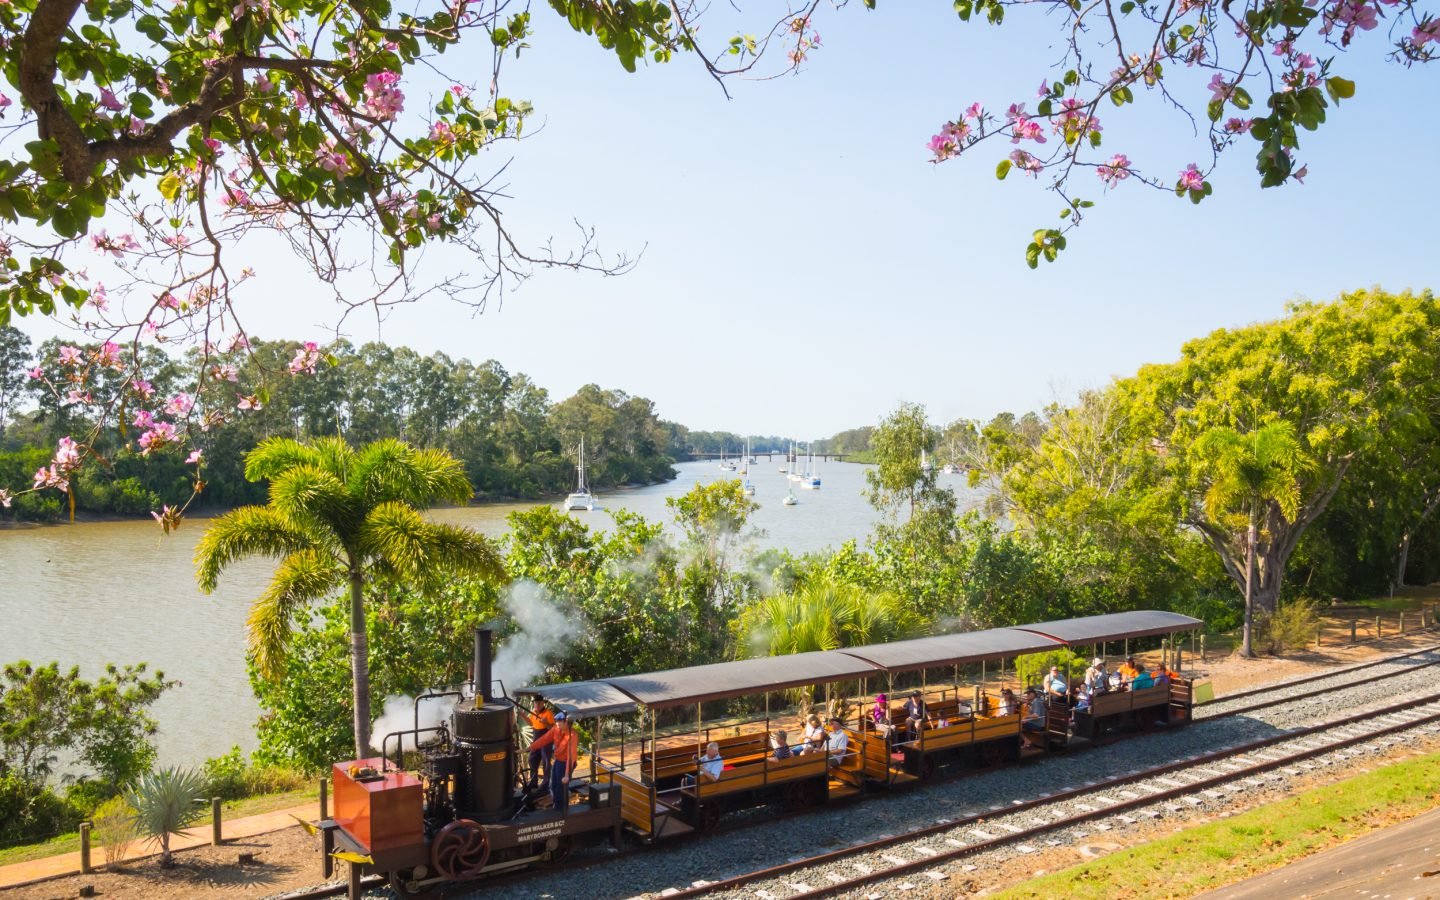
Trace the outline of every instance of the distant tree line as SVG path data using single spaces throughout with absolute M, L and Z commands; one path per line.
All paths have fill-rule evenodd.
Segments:
M 300 345 L 292 341 L 253 341 L 248 349 L 213 350 L 204 367 L 206 378 L 198 387 L 184 375 L 196 371 L 197 359 L 173 360 L 157 349 L 149 349 L 155 403 L 183 394 L 197 409 L 233 411 L 221 425 L 190 417 L 191 442 L 185 451 L 142 454 L 136 446 L 138 410 L 125 409 L 117 378 L 92 378 L 81 396 L 68 396 L 54 365 L 64 343 L 53 339 L 36 347 L 17 329 L 0 327 L 0 486 L 15 492 L 30 487 L 36 470 L 48 464 L 62 436 L 88 434 L 98 421 L 115 422 L 95 434 L 99 461 L 85 466 L 73 483 L 74 507 L 81 512 L 137 516 L 190 498 L 197 471 L 183 461 L 190 449 L 203 450 L 201 505 L 223 508 L 264 501 L 264 486 L 244 479 L 243 454 L 268 436 L 302 439 L 341 434 L 354 445 L 394 437 L 417 446 L 445 449 L 461 460 L 478 499 L 533 498 L 565 492 L 574 484 L 577 444 L 585 438 L 588 478 L 593 487 L 659 482 L 674 477 L 672 463 L 688 444 L 684 427 L 659 420 L 651 400 L 588 384 L 558 403 L 526 374 L 511 372 L 494 360 L 478 363 L 374 342 L 357 347 L 342 341 L 327 348 L 313 375 L 289 376 L 285 371 Z M 67 495 L 48 490 L 18 495 L 0 517 L 55 521 L 67 513 Z M 30 377 L 37 367 L 49 377 Z

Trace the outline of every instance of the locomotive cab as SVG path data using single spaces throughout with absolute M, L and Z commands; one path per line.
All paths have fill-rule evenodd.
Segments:
M 320 823 L 327 879 L 335 857 L 350 862 L 350 896 L 359 897 L 361 877 L 382 873 L 400 896 L 416 895 L 446 882 L 466 881 L 561 858 L 576 844 L 609 836 L 617 844 L 621 835 L 621 810 L 617 790 L 589 788 L 589 802 L 560 810 L 535 808 L 536 794 L 527 793 L 519 782 L 525 748 L 517 744 L 516 703 L 507 696 L 494 696 L 491 686 L 491 632 L 478 628 L 475 635 L 473 696 L 446 692 L 457 697 L 446 724 L 420 729 L 416 698 L 416 728 L 383 735 L 380 756 L 333 764 L 334 814 Z M 402 768 L 406 738 L 421 744 L 414 770 Z M 573 779 L 572 790 L 581 788 L 579 779 Z

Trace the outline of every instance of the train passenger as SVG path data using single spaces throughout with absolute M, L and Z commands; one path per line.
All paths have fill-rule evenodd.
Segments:
M 1088 685 L 1081 684 L 1077 689 L 1074 712 L 1090 712 L 1092 705 L 1092 692 Z
M 1029 745 L 1033 747 L 1041 746 L 1041 741 L 1033 737 L 1033 733 L 1044 733 L 1046 725 L 1046 707 L 1044 699 L 1040 696 L 1034 688 L 1025 690 L 1025 709 L 1022 721 L 1022 739 Z
M 1093 659 L 1091 667 L 1085 672 L 1084 685 L 1093 693 L 1102 693 L 1107 689 L 1108 679 L 1103 658 L 1098 657 Z
M 1052 666 L 1044 684 L 1045 690 L 1051 700 L 1067 700 L 1069 691 L 1068 682 L 1057 666 Z
M 910 741 L 917 741 L 926 716 L 926 706 L 920 691 L 914 690 L 910 695 L 903 708 L 905 714 L 907 738 Z
M 776 761 L 791 758 L 792 752 L 788 744 L 788 737 L 786 731 L 775 731 L 772 741 L 773 749 L 773 757 Z
M 829 766 L 834 767 L 841 765 L 847 753 L 848 745 L 848 735 L 841 720 L 837 717 L 831 717 L 830 722 L 831 729 L 827 744 L 829 755 Z
M 803 743 L 798 753 L 803 754 L 823 751 L 826 745 L 827 735 L 820 717 L 815 714 L 811 714 L 806 721 L 803 733 Z
M 997 715 L 1002 716 L 1007 716 L 1016 714 L 1019 710 L 1019 703 L 1012 690 L 1008 688 L 1003 688 L 1000 694 L 1000 700 Z
M 890 718 L 890 710 L 886 693 L 881 693 L 876 696 L 871 713 L 872 722 L 876 731 L 883 735 L 888 736 L 892 729 Z
M 718 743 L 712 740 L 707 746 L 705 754 L 698 758 L 699 777 L 702 782 L 709 783 L 717 782 L 720 778 L 723 771 L 723 761 Z M 682 782 L 686 786 L 695 785 L 695 776 L 685 775 Z
M 1163 663 L 1154 670 L 1153 677 L 1155 686 L 1169 685 L 1171 681 L 1171 676 L 1169 671 Z
M 553 808 L 564 814 L 568 805 L 568 784 L 576 762 L 579 741 L 565 712 L 561 710 L 555 714 L 555 726 L 551 728 L 540 738 L 533 742 L 528 748 L 531 753 L 553 745 L 554 753 L 548 783 L 550 790 Z
M 1127 656 L 1126 662 L 1120 666 L 1118 671 L 1122 681 L 1127 683 L 1133 680 L 1138 673 L 1139 669 L 1133 656 Z
M 1152 676 L 1146 669 L 1143 663 L 1137 663 L 1137 670 L 1136 674 L 1131 681 L 1131 690 L 1138 690 L 1154 686 L 1154 681 Z
M 529 752 L 528 763 L 530 775 L 526 790 L 533 790 L 538 786 L 547 784 L 554 750 L 553 746 L 548 745 L 541 750 Z M 555 715 L 544 698 L 537 698 L 531 712 L 527 716 L 532 732 L 532 740 L 537 740 L 555 725 Z M 543 780 L 540 776 L 543 768 Z

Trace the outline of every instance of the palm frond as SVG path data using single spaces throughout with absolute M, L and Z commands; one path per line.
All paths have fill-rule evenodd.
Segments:
M 265 592 L 255 602 L 247 621 L 251 647 L 257 666 L 264 677 L 274 679 L 283 674 L 286 656 L 296 618 L 312 603 L 335 591 L 345 583 L 345 571 L 334 558 L 320 550 L 306 550 L 289 555 L 282 561 Z
M 419 509 L 425 509 L 440 503 L 465 503 L 473 497 L 473 491 L 460 461 L 443 450 L 413 448 L 396 440 L 381 440 L 368 445 L 360 451 L 351 478 L 352 488 L 369 503 L 403 501 Z
M 287 518 L 271 507 L 247 506 L 232 510 L 213 520 L 196 548 L 194 559 L 197 569 L 197 580 L 201 590 L 207 593 L 214 591 L 221 571 L 233 561 L 252 556 L 283 557 L 289 554 L 317 547 L 317 542 L 305 533 L 295 528 Z
M 318 456 L 318 465 L 342 482 L 348 482 L 351 478 L 357 454 L 343 437 L 331 436 L 314 439 L 311 444 Z
M 245 477 L 251 481 L 258 481 L 272 478 L 284 471 L 297 465 L 320 465 L 323 461 L 320 454 L 312 447 L 289 438 L 273 437 L 263 440 L 246 454 Z
M 360 531 L 359 546 L 367 556 L 383 562 L 390 571 L 418 583 L 423 589 L 436 589 L 455 574 L 469 574 L 494 579 L 503 579 L 505 575 L 503 560 L 496 543 L 467 528 L 429 523 L 414 508 L 398 501 L 380 504 L 371 511 Z
M 343 544 L 348 544 L 363 521 L 363 513 L 348 492 L 344 483 L 326 469 L 318 465 L 302 464 L 285 470 L 272 478 L 269 493 L 271 506 L 300 527 L 318 536 L 327 531 Z

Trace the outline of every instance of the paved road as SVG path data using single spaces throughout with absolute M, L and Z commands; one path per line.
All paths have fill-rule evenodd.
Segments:
M 1440 900 L 1440 808 L 1396 826 L 1383 829 L 1298 861 L 1278 870 L 1202 895 L 1203 900 L 1277 900 L 1281 898 L 1352 898 L 1404 900 Z

